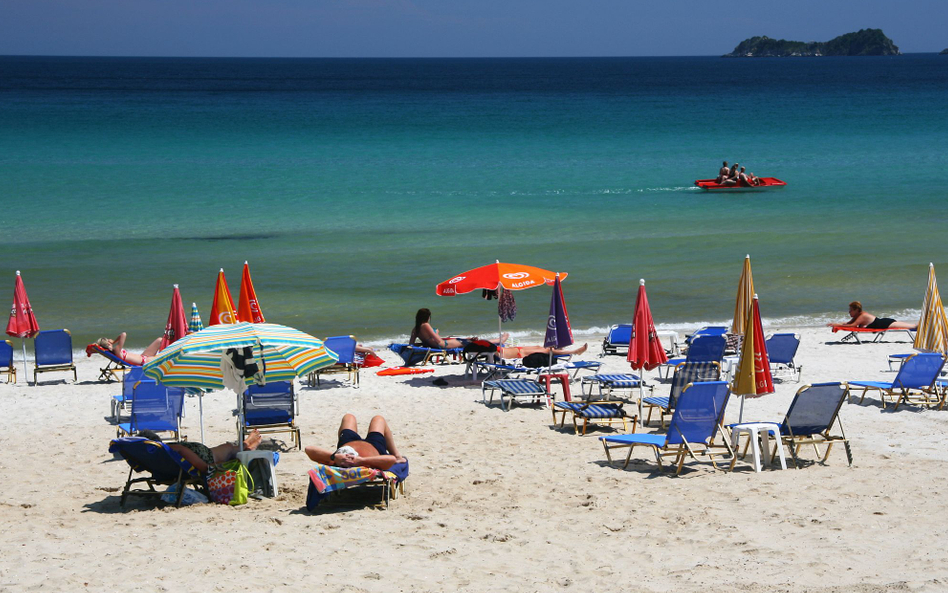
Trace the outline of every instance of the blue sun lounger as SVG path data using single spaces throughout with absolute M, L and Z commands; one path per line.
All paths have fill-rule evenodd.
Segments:
M 132 406 L 128 422 L 117 424 L 117 436 L 128 435 L 134 435 L 143 430 L 148 430 L 156 432 L 172 432 L 174 440 L 181 440 L 180 429 L 180 420 L 183 411 L 184 389 L 175 387 L 169 387 L 150 379 L 141 379 L 133 386 L 132 399 Z
M 128 477 L 120 499 L 120 506 L 124 507 L 128 495 L 160 498 L 163 493 L 155 489 L 155 485 L 176 485 L 177 497 L 175 507 L 180 506 L 187 485 L 194 485 L 206 494 L 205 477 L 182 456 L 160 441 L 154 441 L 141 437 L 114 438 L 110 443 L 109 453 L 120 455 L 130 466 Z M 131 489 L 133 485 L 143 483 L 149 486 L 147 490 Z M 149 472 L 148 476 L 132 479 L 135 472 Z
M 454 348 L 448 349 L 432 348 L 421 346 L 414 346 L 407 344 L 390 344 L 389 349 L 399 355 L 403 360 L 405 368 L 418 365 L 441 363 L 447 363 L 449 355 L 459 359 L 463 354 L 463 348 Z
M 683 362 L 676 366 L 668 396 L 655 396 L 647 397 L 642 400 L 643 408 L 648 407 L 648 415 L 643 424 L 649 424 L 653 411 L 658 410 L 661 427 L 665 427 L 665 417 L 673 413 L 682 390 L 690 383 L 720 380 L 721 374 L 720 364 L 716 362 L 695 362 L 691 363 Z
M 324 340 L 324 346 L 338 355 L 338 360 L 335 364 L 310 373 L 308 379 L 310 386 L 320 386 L 320 375 L 346 373 L 351 384 L 355 387 L 359 387 L 359 366 L 356 362 L 356 351 L 357 341 L 355 337 L 351 335 L 328 337 Z
M 944 359 L 940 353 L 917 353 L 905 359 L 892 382 L 876 381 L 848 381 L 847 394 L 851 400 L 854 389 L 862 389 L 860 405 L 870 390 L 879 392 L 884 410 L 887 398 L 895 403 L 894 410 L 903 403 L 934 407 L 944 407 L 944 397 L 934 385 L 945 363 Z
M 34 384 L 36 383 L 38 374 L 48 372 L 72 372 L 74 376 L 73 382 L 77 382 L 77 373 L 73 358 L 71 334 L 68 329 L 40 331 L 36 336 L 34 342 L 35 365 L 34 370 Z
M 295 421 L 299 413 L 298 400 L 292 381 L 273 381 L 261 386 L 254 384 L 249 386 L 241 399 L 241 408 L 238 415 L 238 426 L 239 440 L 243 441 L 247 433 L 254 429 L 258 430 L 261 434 L 269 434 L 287 432 L 291 433 L 291 442 L 295 442 L 297 448 L 302 449 L 300 430 Z
M 397 463 L 387 470 L 377 470 L 365 467 L 343 468 L 318 464 L 307 473 L 309 478 L 306 505 L 307 511 L 316 512 L 317 506 L 336 494 L 358 488 L 380 487 L 382 491 L 382 507 L 388 509 L 392 500 L 406 493 L 406 481 L 409 475 L 409 466 L 407 458 L 405 462 Z
M 711 452 L 711 447 L 730 394 L 728 383 L 724 381 L 711 381 L 689 384 L 682 392 L 668 429 L 667 434 L 630 434 L 600 437 L 609 463 L 612 463 L 611 450 L 628 446 L 629 450 L 623 468 L 627 468 L 636 445 L 653 448 L 661 472 L 662 468 L 662 457 L 675 457 L 676 475 L 681 473 L 686 456 L 697 460 L 697 455 L 706 455 L 716 469 L 715 454 Z M 733 455 L 730 445 L 725 438 L 724 443 L 729 453 Z M 704 448 L 700 452 L 696 450 L 699 446 Z
M 685 357 L 679 357 L 670 359 L 665 363 L 658 367 L 660 375 L 665 371 L 663 378 L 667 379 L 670 375 L 672 370 L 679 364 L 685 362 L 719 362 L 723 359 L 725 351 L 727 345 L 727 341 L 723 334 L 714 334 L 710 335 L 692 336 L 689 348 Z
M 536 381 L 529 379 L 496 379 L 482 382 L 482 401 L 486 406 L 492 403 L 495 391 L 500 391 L 501 408 L 508 412 L 517 398 L 528 398 L 533 403 L 545 400 L 549 406 L 551 401 L 550 395 L 542 385 Z M 487 397 L 487 390 L 490 390 L 490 398 Z
M 120 415 L 122 411 L 130 412 L 133 401 L 133 392 L 135 384 L 144 379 L 150 381 L 152 380 L 145 377 L 141 366 L 136 366 L 130 368 L 122 380 L 122 390 L 121 394 L 112 396 L 110 410 L 113 422 L 118 423 L 120 419 Z
M 630 391 L 639 387 L 641 382 L 640 377 L 634 374 L 625 374 L 607 373 L 581 377 L 581 392 L 585 400 L 593 398 L 593 389 L 598 387 L 598 394 L 597 399 L 600 401 L 607 401 L 613 398 L 613 391 Z M 643 382 L 642 387 L 648 387 Z
M 776 333 L 766 339 L 766 347 L 770 364 L 772 378 L 788 378 L 800 383 L 802 370 L 802 366 L 795 363 L 794 359 L 800 344 L 800 336 L 792 333 Z
M 16 370 L 13 359 L 13 350 L 12 343 L 8 340 L 0 340 L 0 374 L 7 374 L 7 383 L 16 382 Z

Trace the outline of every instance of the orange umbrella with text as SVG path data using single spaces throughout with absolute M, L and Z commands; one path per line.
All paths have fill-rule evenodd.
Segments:
M 758 297 L 754 293 L 751 307 L 748 310 L 745 326 L 745 333 L 737 370 L 732 385 L 732 393 L 742 397 L 739 421 L 742 421 L 744 398 L 749 397 L 757 397 L 767 394 L 774 393 L 773 383 L 759 309 Z
M 217 280 L 213 303 L 208 324 L 210 326 L 221 324 L 231 324 L 237 322 L 237 314 L 233 304 L 232 298 L 227 285 L 223 269 L 221 267 Z
M 499 260 L 492 264 L 487 265 L 464 272 L 436 285 L 436 294 L 440 296 L 454 296 L 471 292 L 477 290 L 503 290 L 517 291 L 544 285 L 553 285 L 558 274 L 551 271 L 531 266 L 499 262 Z M 562 271 L 559 275 L 560 281 L 565 280 L 568 274 Z
M 249 264 L 245 260 L 242 276 L 237 313 L 237 317 L 239 321 L 253 323 L 265 323 L 265 319 L 260 308 L 255 292 L 249 269 Z

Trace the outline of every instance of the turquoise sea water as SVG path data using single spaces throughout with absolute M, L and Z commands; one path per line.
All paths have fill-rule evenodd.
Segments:
M 499 259 L 570 272 L 563 289 L 576 333 L 630 320 L 638 279 L 645 278 L 656 323 L 676 327 L 730 319 L 743 257 L 750 253 L 763 316 L 773 324 L 813 324 L 845 317 L 847 302 L 859 298 L 872 313 L 911 316 L 923 300 L 929 261 L 947 275 L 945 184 L 948 159 L 948 57 L 918 53 L 900 57 L 749 60 L 690 58 L 451 60 L 281 60 L 0 58 L 0 197 L 4 223 L 0 241 L 0 299 L 12 299 L 14 271 L 21 270 L 41 328 L 69 327 L 79 344 L 123 330 L 142 345 L 162 332 L 174 283 L 208 315 L 218 268 L 224 268 L 236 300 L 243 261 L 249 259 L 258 296 L 268 321 L 291 325 L 320 336 L 350 333 L 376 343 L 407 337 L 417 307 L 428 306 L 442 332 L 465 334 L 497 331 L 494 304 L 474 295 L 435 297 L 434 286 L 454 274 Z M 742 162 L 750 171 L 788 181 L 779 194 L 708 195 L 691 187 L 695 178 L 714 177 L 722 159 Z M 543 331 L 550 290 L 517 292 L 519 316 L 504 329 L 526 333 Z

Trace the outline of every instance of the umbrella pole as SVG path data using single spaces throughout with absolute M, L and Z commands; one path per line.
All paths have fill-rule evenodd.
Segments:
M 199 400 L 199 410 L 200 422 L 201 442 L 204 443 L 205 441 L 204 421 L 203 416 L 203 391 L 198 394 Z
M 644 422 L 642 410 L 642 401 L 644 397 L 644 374 L 645 368 L 643 365 L 642 371 L 639 378 L 639 387 L 640 395 L 638 403 L 638 418 L 639 426 L 644 428 Z
M 744 395 L 741 395 L 741 402 L 739 412 L 739 423 L 743 422 L 742 421 L 743 412 L 745 397 Z
M 30 385 L 28 370 L 27 365 L 27 356 L 25 344 L 25 338 L 21 338 L 21 341 L 23 353 L 24 375 L 28 385 Z

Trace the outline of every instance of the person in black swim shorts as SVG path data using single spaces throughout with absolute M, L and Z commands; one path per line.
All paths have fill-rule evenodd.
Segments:
M 395 464 L 405 461 L 396 448 L 391 430 L 384 417 L 377 415 L 371 419 L 365 438 L 359 437 L 355 415 L 345 414 L 339 427 L 337 444 L 335 451 L 308 445 L 305 450 L 308 457 L 315 462 L 340 467 L 361 466 L 384 470 L 391 468 Z
M 862 327 L 869 329 L 903 329 L 916 330 L 918 324 L 897 321 L 890 318 L 877 317 L 864 311 L 859 301 L 853 301 L 849 306 L 849 313 L 852 319 L 840 325 Z M 839 324 L 829 323 L 830 326 Z

